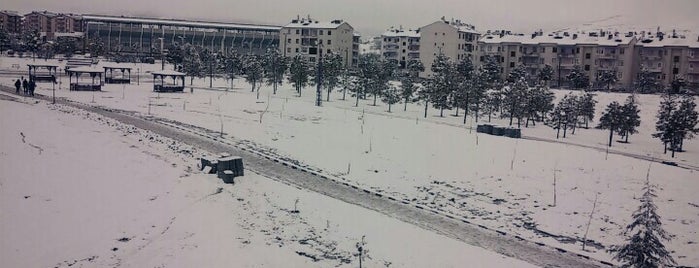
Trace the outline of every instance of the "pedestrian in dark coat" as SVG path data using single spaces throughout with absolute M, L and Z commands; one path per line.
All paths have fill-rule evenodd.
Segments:
M 28 92 L 28 84 L 29 84 L 27 80 L 25 79 L 23 79 L 22 85 L 24 94 L 26 95 Z
M 34 96 L 34 92 L 36 85 L 35 81 L 32 79 L 30 79 L 28 87 L 28 90 L 29 96 Z
M 16 79 L 15 85 L 14 83 L 16 90 L 16 94 L 19 94 L 20 93 L 20 89 L 22 84 L 20 79 L 18 79 L 17 81 Z

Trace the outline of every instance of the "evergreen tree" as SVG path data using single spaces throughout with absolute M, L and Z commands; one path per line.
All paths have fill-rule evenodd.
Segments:
M 304 58 L 300 55 L 296 55 L 291 61 L 289 69 L 290 74 L 288 78 L 289 82 L 294 84 L 296 90 L 300 98 L 302 94 L 302 88 L 306 87 L 309 83 L 310 70 L 309 65 Z
M 610 147 L 612 146 L 613 134 L 615 132 L 619 132 L 624 120 L 624 111 L 622 106 L 618 102 L 614 101 L 608 105 L 605 111 L 602 115 L 600 119 L 599 125 L 596 127 L 599 129 L 605 129 L 609 130 L 609 141 L 608 146 Z
M 557 131 L 557 139 L 560 134 L 560 130 L 563 129 L 563 138 L 565 138 L 567 134 L 567 130 L 573 128 L 577 124 L 578 98 L 575 94 L 570 93 L 565 95 L 553 109 L 550 115 L 550 120 L 553 124 L 553 126 Z
M 418 87 L 417 92 L 418 98 L 416 98 L 424 104 L 424 118 L 427 118 L 429 103 L 432 102 L 433 93 L 430 91 L 434 88 L 429 84 L 433 82 L 431 80 L 427 80 L 423 84 L 419 84 Z
M 621 267 L 641 267 L 645 268 L 658 267 L 673 267 L 676 263 L 670 254 L 663 244 L 662 240 L 669 241 L 670 237 L 662 227 L 661 218 L 657 213 L 657 207 L 653 201 L 656 196 L 654 187 L 647 180 L 644 188 L 644 192 L 640 199 L 641 204 L 637 210 L 632 214 L 633 220 L 626 228 L 622 235 L 627 236 L 631 233 L 634 233 L 627 240 L 627 244 L 613 247 L 611 250 L 615 253 L 613 258 L 621 263 Z
M 470 92 L 473 113 L 475 117 L 475 121 L 478 122 L 479 116 L 481 112 L 481 106 L 484 102 L 486 98 L 487 90 L 488 90 L 485 76 L 481 70 L 476 70 L 470 77 Z M 464 125 L 466 120 L 466 114 L 464 117 Z
M 528 127 L 530 120 L 534 125 L 537 120 L 543 120 L 543 116 L 550 112 L 554 108 L 553 101 L 555 97 L 554 93 L 549 89 L 546 83 L 541 83 L 533 87 L 528 90 L 527 94 L 526 102 L 524 110 L 524 115 L 526 119 L 525 127 Z
M 690 95 L 683 95 L 680 99 L 677 110 L 673 115 L 671 120 L 677 128 L 677 134 L 674 140 L 673 153 L 673 157 L 675 151 L 683 151 L 683 142 L 686 139 L 692 139 L 699 131 L 697 127 L 699 120 L 699 114 L 696 110 L 696 104 L 694 101 L 694 97 Z
M 623 118 L 622 123 L 619 128 L 619 135 L 625 136 L 625 143 L 628 143 L 629 136 L 638 132 L 636 128 L 640 125 L 640 111 L 636 102 L 634 95 L 630 95 L 627 99 L 625 103 L 622 108 Z
M 218 73 L 221 68 L 220 64 L 221 58 L 218 54 L 214 53 L 208 48 L 204 48 L 199 51 L 199 53 L 204 69 L 204 73 L 208 74 L 210 79 L 210 89 L 213 84 L 213 79 L 214 75 Z
M 267 85 L 272 85 L 273 89 L 273 94 L 276 94 L 279 85 L 283 83 L 284 74 L 288 68 L 288 58 L 284 57 L 279 50 L 275 49 L 268 49 L 264 56 L 264 78 Z
M 242 59 L 242 70 L 245 76 L 246 81 L 251 84 L 251 92 L 255 92 L 257 89 L 257 97 L 259 100 L 259 91 L 261 87 L 263 79 L 264 69 L 264 65 L 263 60 L 260 56 L 252 54 L 247 54 Z
M 500 106 L 501 98 L 500 91 L 492 89 L 485 91 L 484 99 L 483 102 L 485 111 L 487 112 L 488 118 L 488 122 L 491 122 L 492 115 L 498 110 Z
M 528 74 L 524 66 L 525 65 L 518 65 L 513 69 L 511 70 L 507 77 L 506 81 L 510 83 L 514 83 L 518 81 L 523 78 L 524 78 L 526 83 L 528 78 Z
M 204 69 L 203 64 L 196 48 L 190 44 L 186 44 L 183 48 L 184 54 L 182 65 L 182 72 L 186 73 L 190 78 L 190 85 L 192 85 L 195 77 L 204 77 Z
M 607 70 L 599 73 L 598 77 L 598 81 L 606 85 L 607 90 L 609 93 L 611 89 L 611 85 L 615 84 L 618 82 L 618 78 L 617 74 L 615 70 Z
M 412 60 L 408 62 L 406 75 L 401 79 L 401 95 L 404 102 L 404 111 L 406 111 L 408 102 L 412 102 L 417 89 L 416 83 L 420 80 L 418 76 L 420 72 L 424 71 L 424 67 L 422 63 L 418 60 Z
M 458 109 L 461 107 L 464 111 L 464 125 L 468 115 L 469 109 L 472 104 L 473 86 L 473 77 L 474 67 L 469 57 L 466 58 L 458 62 L 455 67 L 455 80 L 457 88 L 453 94 L 451 107 L 456 107 L 456 116 L 459 116 Z
M 497 57 L 491 56 L 485 56 L 483 64 L 481 68 L 484 75 L 485 79 L 489 86 L 489 89 L 493 89 L 497 87 L 497 84 L 501 81 L 502 67 L 501 67 Z
M 637 79 L 635 83 L 635 88 L 637 92 L 642 93 L 652 93 L 657 92 L 661 88 L 661 84 L 658 80 L 657 75 L 649 71 L 645 66 L 641 66 L 641 69 L 637 76 Z
M 574 89 L 584 89 L 588 87 L 589 85 L 589 77 L 583 69 L 578 65 L 576 65 L 572 71 L 566 77 L 571 83 L 571 87 Z
M 42 39 L 40 33 L 36 30 L 31 30 L 29 31 L 24 31 L 22 34 L 22 38 L 21 38 L 23 46 L 23 50 L 32 52 L 32 57 L 34 58 L 36 53 L 37 53 L 42 42 Z
M 338 83 L 342 89 L 343 94 L 342 99 L 342 100 L 346 100 L 346 94 L 351 82 L 357 78 L 353 76 L 353 72 L 351 69 L 343 68 L 340 73 L 339 77 L 338 78 Z
M 375 64 L 377 65 L 376 72 L 370 84 L 370 92 L 373 96 L 373 105 L 376 106 L 377 98 L 383 95 L 383 91 L 387 90 L 389 87 L 389 80 L 393 77 L 397 64 L 394 60 L 379 60 Z
M 456 90 L 458 81 L 455 80 L 456 72 L 455 67 L 448 57 L 441 53 L 439 53 L 435 59 L 431 67 L 432 73 L 428 84 L 430 95 L 431 93 L 430 99 L 433 105 L 433 107 L 440 110 L 440 117 L 443 117 L 443 111 L 450 108 L 450 98 Z
M 180 70 L 182 69 L 182 65 L 185 57 L 185 52 L 183 46 L 176 42 L 175 42 L 167 48 L 167 52 L 165 56 L 166 62 L 173 64 L 174 68 L 174 70 Z
M 597 102 L 594 98 L 594 95 L 589 92 L 585 92 L 584 94 L 578 97 L 578 110 L 577 115 L 583 117 L 583 121 L 585 124 L 585 128 L 588 128 L 588 122 L 593 120 L 595 115 L 595 107 Z
M 94 38 L 90 38 L 87 42 L 87 49 L 88 51 L 91 55 L 91 57 L 99 57 L 103 55 L 104 55 L 104 50 L 105 50 L 104 46 L 104 42 L 98 37 L 92 37 Z
M 528 87 L 525 76 L 520 76 L 515 82 L 511 83 L 503 88 L 503 94 L 504 110 L 505 114 L 509 116 L 509 125 L 512 126 L 514 118 L 517 118 L 517 122 L 518 128 L 521 127 L 521 120 L 525 113 L 525 106 L 527 97 Z M 515 77 L 509 77 L 513 79 Z
M 327 92 L 327 96 L 326 101 L 330 101 L 330 95 L 331 91 L 335 89 L 339 82 L 339 76 L 340 76 L 344 66 L 342 57 L 338 54 L 334 53 L 327 53 L 329 54 L 324 54 L 322 59 L 323 63 L 323 72 L 322 76 L 323 80 L 323 86 Z
M 382 101 L 387 104 L 388 104 L 388 111 L 390 114 L 392 105 L 399 102 L 402 98 L 400 90 L 394 85 L 390 85 L 387 89 L 383 91 L 382 97 Z
M 553 68 L 549 65 L 547 64 L 542 68 L 540 69 L 538 74 L 537 75 L 538 80 L 546 85 L 548 85 L 549 81 L 553 78 L 554 72 Z
M 374 94 L 375 100 L 381 89 L 378 85 L 382 82 L 380 77 L 381 75 L 381 61 L 379 55 L 375 54 L 364 54 L 359 57 L 358 66 L 358 76 L 360 85 L 362 88 L 360 92 L 361 94 L 356 95 L 357 101 L 357 105 L 359 99 L 365 99 L 367 93 Z

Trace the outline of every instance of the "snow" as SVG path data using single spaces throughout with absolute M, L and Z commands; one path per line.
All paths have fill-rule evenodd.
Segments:
M 171 140 L 81 110 L 20 98 L 12 101 L 0 94 L 0 201 L 0 267 L 115 267 L 261 267 L 357 267 L 354 246 L 365 235 L 370 258 L 364 262 L 368 266 L 461 267 L 465 263 L 486 267 L 534 267 L 528 264 L 457 241 L 371 211 L 312 192 L 303 190 L 248 172 L 233 185 L 224 184 L 214 176 L 196 172 L 194 155 L 205 153 Z M 299 213 L 290 212 L 295 200 L 299 200 Z
M 259 101 L 246 83 L 236 80 L 232 90 L 230 81 L 220 79 L 214 80 L 214 90 L 203 90 L 209 83 L 208 79 L 196 79 L 194 93 L 159 94 L 151 92 L 150 80 L 141 79 L 141 85 L 105 85 L 102 92 L 93 93 L 56 90 L 57 97 L 164 118 L 217 131 L 221 128 L 239 142 L 248 144 L 272 154 L 296 160 L 367 188 L 386 193 L 455 215 L 469 217 L 472 222 L 607 261 L 612 257 L 604 250 L 623 241 L 621 232 L 631 219 L 631 213 L 641 204 L 638 200 L 650 162 L 614 153 L 634 154 L 699 167 L 699 143 L 695 140 L 685 141 L 686 150 L 673 158 L 662 153 L 662 143 L 650 136 L 654 129 L 654 118 L 660 99 L 658 95 L 639 95 L 638 100 L 642 121 L 638 134 L 631 136 L 629 144 L 615 142 L 609 155 L 605 153 L 608 131 L 580 128 L 565 139 L 555 140 L 556 131 L 546 126 L 523 128 L 522 133 L 525 137 L 547 140 L 512 139 L 479 134 L 466 128 L 476 124 L 471 117 L 464 126 L 462 117 L 437 117 L 438 112 L 430 107 L 428 119 L 422 117 L 423 107 L 418 104 L 408 105 L 408 111 L 402 111 L 402 104 L 396 105 L 393 113 L 386 113 L 387 105 L 370 106 L 371 101 L 362 101 L 359 107 L 353 107 L 355 100 L 340 101 L 341 92 L 335 92 L 321 108 L 314 107 L 315 90 L 304 88 L 303 97 L 296 97 L 292 85 L 281 85 L 277 95 L 271 95 L 271 87 L 263 87 Z M 699 226 L 699 197 L 694 192 L 699 186 L 695 170 L 653 163 L 650 167 L 650 181 L 659 185 L 657 204 L 666 230 L 675 237 L 667 245 L 680 265 L 696 265 L 699 261 L 697 241 Z M 626 100 L 626 94 L 597 92 L 596 120 L 609 102 Z M 597 194 L 598 202 L 588 236 L 588 251 L 581 250 L 587 219 Z M 553 206 L 553 174 L 557 177 L 557 204 Z M 50 94 L 48 85 L 40 84 L 37 93 Z M 2 83 L 9 85 L 13 78 L 2 78 Z M 557 90 L 558 99 L 569 91 Z M 506 125 L 506 120 L 493 120 L 497 124 Z M 293 197 L 281 204 L 293 204 Z M 370 245 L 378 242 L 369 235 Z

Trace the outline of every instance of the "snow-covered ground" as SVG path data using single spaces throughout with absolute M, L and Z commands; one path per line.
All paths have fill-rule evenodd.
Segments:
M 232 185 L 225 185 L 213 175 L 202 174 L 196 170 L 194 155 L 202 153 L 193 148 L 99 116 L 64 106 L 19 99 L 12 101 L 0 93 L 0 238 L 0 267 L 271 267 L 356 267 L 355 245 L 364 235 L 369 258 L 364 263 L 371 267 L 460 267 L 467 263 L 482 267 L 531 267 L 531 265 L 444 237 L 375 212 L 277 182 L 248 171 Z M 291 213 L 297 198 L 299 213 Z
M 431 108 L 429 118 L 423 119 L 421 105 L 408 105 L 408 111 L 402 112 L 402 105 L 395 105 L 392 113 L 386 113 L 386 105 L 371 106 L 369 101 L 362 101 L 355 109 L 353 100 L 339 101 L 341 93 L 335 92 L 323 108 L 313 107 L 314 89 L 306 88 L 302 98 L 297 97 L 289 85 L 282 86 L 277 95 L 271 95 L 271 88 L 263 87 L 259 101 L 245 82 L 235 81 L 233 90 L 223 91 L 231 85 L 225 80 L 214 80 L 215 90 L 194 89 L 194 93 L 159 94 L 151 92 L 151 85 L 141 79 L 142 85 L 106 85 L 103 92 L 71 92 L 64 89 L 55 91 L 57 96 L 89 104 L 138 112 L 218 131 L 222 128 L 225 133 L 278 155 L 295 159 L 372 189 L 389 193 L 417 203 L 470 218 L 474 222 L 608 261 L 610 256 L 605 249 L 622 241 L 621 231 L 638 205 L 638 199 L 650 162 L 573 145 L 527 140 L 520 140 L 477 134 L 465 128 L 460 117 L 436 117 L 437 111 Z M 665 227 L 674 238 L 667 244 L 680 265 L 699 265 L 698 244 L 699 197 L 694 193 L 699 186 L 696 171 L 654 163 L 650 167 L 650 181 L 661 186 L 656 200 Z M 643 95 L 639 97 L 642 114 L 642 124 L 638 134 L 631 136 L 630 144 L 615 143 L 613 149 L 628 153 L 650 156 L 699 166 L 699 146 L 696 140 L 685 142 L 686 152 L 680 153 L 673 160 L 662 154 L 662 145 L 650 136 L 660 98 L 654 95 Z M 592 129 L 578 129 L 575 134 L 561 141 L 604 149 L 608 132 Z M 525 136 L 555 139 L 555 131 L 548 127 L 539 125 L 522 130 Z M 624 102 L 625 94 L 598 93 L 597 119 L 605 106 L 613 100 Z M 581 248 L 589 214 L 596 196 L 598 201 L 588 236 L 588 252 L 583 252 Z M 557 177 L 557 203 L 553 206 L 553 174 Z M 195 87 L 207 87 L 209 80 L 195 79 Z M 38 93 L 50 95 L 51 91 L 41 83 Z M 11 79 L 3 77 L 1 82 L 8 85 Z M 470 119 L 466 126 L 475 125 Z M 557 91 L 559 97 L 567 92 Z

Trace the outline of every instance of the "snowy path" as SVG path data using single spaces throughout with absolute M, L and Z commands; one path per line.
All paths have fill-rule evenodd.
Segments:
M 494 232 L 456 218 L 450 218 L 420 207 L 405 204 L 349 185 L 339 184 L 331 180 L 280 163 L 240 148 L 225 140 L 213 139 L 205 135 L 199 135 L 176 128 L 171 127 L 154 118 L 136 116 L 130 113 L 96 107 L 77 103 L 58 100 L 60 104 L 66 104 L 105 116 L 139 128 L 149 130 L 160 135 L 180 141 L 207 151 L 217 152 L 224 151 L 242 156 L 245 160 L 248 168 L 267 177 L 282 181 L 379 212 L 400 220 L 459 240 L 469 244 L 479 246 L 492 251 L 544 267 L 597 267 L 603 265 L 599 262 L 586 259 L 575 254 L 527 241 L 502 233 Z M 2 89 L 9 92 L 13 90 L 5 87 Z M 37 95 L 41 98 L 50 99 L 48 97 Z

